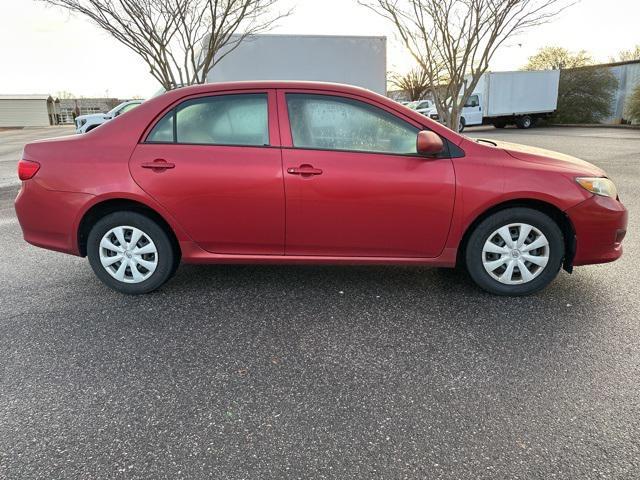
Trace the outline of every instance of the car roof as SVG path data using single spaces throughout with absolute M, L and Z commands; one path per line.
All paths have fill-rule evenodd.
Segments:
M 329 90 L 360 95 L 377 95 L 372 91 L 361 87 L 344 84 L 328 82 L 277 80 L 260 80 L 258 81 L 247 81 L 219 82 L 181 87 L 175 89 L 167 92 L 163 95 L 170 95 L 176 93 L 180 96 L 219 91 L 242 89 L 308 89 Z
M 137 118 L 142 118 L 146 117 L 150 120 L 157 117 L 169 106 L 192 96 L 205 95 L 209 93 L 267 89 L 316 90 L 320 93 L 341 93 L 369 99 L 414 120 L 417 124 L 428 125 L 429 129 L 441 134 L 457 145 L 462 141 L 463 137 L 441 125 L 425 117 L 416 111 L 401 105 L 385 96 L 361 87 L 337 83 L 325 82 L 278 80 L 253 81 L 215 82 L 177 88 L 160 95 L 151 98 L 146 101 L 127 116 L 129 121 L 135 122 Z M 125 127 L 125 123 L 120 122 L 107 129 L 102 129 L 105 134 L 119 125 Z

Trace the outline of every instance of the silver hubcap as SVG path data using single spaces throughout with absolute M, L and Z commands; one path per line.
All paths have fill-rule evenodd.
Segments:
M 100 243 L 99 254 L 101 263 L 107 272 L 116 280 L 126 283 L 139 283 L 149 278 L 155 271 L 158 261 L 158 254 L 156 246 L 148 235 L 139 229 L 129 226 L 118 226 L 108 231 L 103 237 Z
M 490 276 L 501 283 L 511 285 L 528 283 L 540 275 L 548 263 L 550 250 L 548 240 L 542 232 L 529 224 L 521 223 L 514 223 L 502 227 L 493 232 L 485 242 L 482 253 L 482 260 L 485 269 Z

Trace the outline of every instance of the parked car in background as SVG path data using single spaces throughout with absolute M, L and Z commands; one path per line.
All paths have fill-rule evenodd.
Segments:
M 502 128 L 514 123 L 518 128 L 527 129 L 535 126 L 538 120 L 552 115 L 557 107 L 560 70 L 543 71 L 493 72 L 486 73 L 482 76 L 472 94 L 467 100 L 462 110 L 458 131 L 462 132 L 466 126 L 483 125 L 493 125 L 497 128 Z M 437 110 L 433 107 L 428 110 L 420 112 L 434 120 L 441 121 Z
M 96 275 L 109 287 L 128 294 L 147 293 L 160 287 L 175 273 L 180 261 L 191 263 L 399 264 L 450 267 L 463 264 L 479 287 L 498 295 L 527 295 L 542 289 L 554 279 L 560 268 L 613 261 L 621 256 L 628 214 L 618 197 L 615 185 L 598 166 L 564 155 L 518 145 L 485 141 L 473 141 L 388 98 L 357 87 L 324 83 L 269 81 L 209 84 L 177 89 L 150 100 L 87 135 L 42 140 L 26 145 L 19 169 L 22 187 L 14 205 L 26 240 L 37 246 L 88 258 Z
M 409 103 L 407 106 L 412 109 L 424 114 L 424 112 L 432 108 L 433 106 L 433 102 L 429 100 L 417 100 L 419 101 L 414 101 Z
M 122 114 L 140 105 L 144 100 L 129 100 L 131 101 L 126 101 L 118 105 L 108 112 L 106 113 L 101 113 L 76 116 L 75 122 L 76 128 L 76 133 L 85 133 Z

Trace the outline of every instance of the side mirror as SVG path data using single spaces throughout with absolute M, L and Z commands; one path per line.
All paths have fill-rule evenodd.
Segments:
M 431 131 L 420 131 L 417 136 L 417 153 L 423 155 L 436 155 L 444 151 L 444 145 L 442 140 L 439 135 Z

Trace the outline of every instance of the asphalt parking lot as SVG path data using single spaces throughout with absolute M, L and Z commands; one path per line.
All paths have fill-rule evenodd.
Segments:
M 30 247 L 24 242 L 12 206 L 17 187 L 0 189 L 0 478 L 63 478 L 376 479 L 495 479 L 640 478 L 640 227 L 640 130 L 544 128 L 524 132 L 516 129 L 469 131 L 470 136 L 502 139 L 556 150 L 584 158 L 608 170 L 631 214 L 624 257 L 614 264 L 577 268 L 572 276 L 563 272 L 547 290 L 526 299 L 499 298 L 480 292 L 462 272 L 410 267 L 182 266 L 173 281 L 156 294 L 129 298 L 106 289 L 94 276 L 86 260 Z

